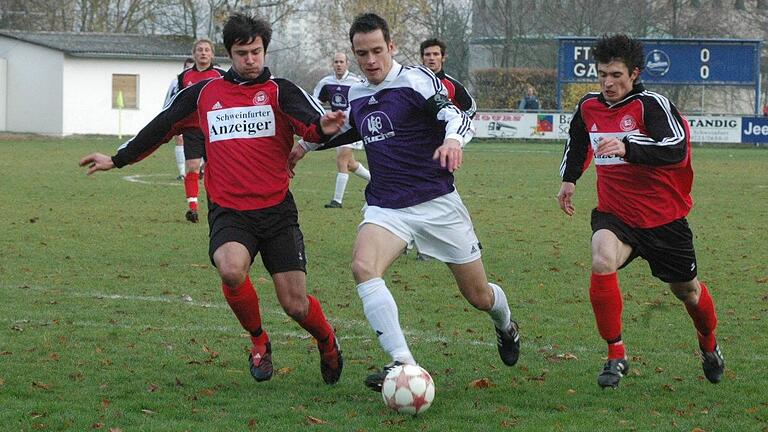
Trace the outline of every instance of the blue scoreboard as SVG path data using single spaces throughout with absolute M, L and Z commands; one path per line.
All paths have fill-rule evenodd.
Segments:
M 759 106 L 760 68 L 760 58 L 761 40 L 727 39 L 640 39 L 645 47 L 645 67 L 640 78 L 642 82 L 656 84 L 719 85 L 754 86 L 756 90 L 756 110 Z M 559 42 L 558 69 L 558 106 L 560 101 L 560 83 L 593 82 L 597 81 L 597 68 L 591 51 L 597 39 L 584 37 L 580 38 L 560 37 Z

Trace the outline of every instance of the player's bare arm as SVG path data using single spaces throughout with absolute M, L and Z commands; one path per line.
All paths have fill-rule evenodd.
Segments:
M 608 138 L 604 137 L 600 138 L 596 152 L 596 156 L 617 156 L 622 157 L 626 155 L 626 147 L 623 141 L 615 137 L 610 137 Z
M 79 162 L 79 166 L 87 166 L 88 168 L 87 175 L 91 175 L 97 171 L 107 171 L 113 169 L 115 166 L 112 160 L 109 156 L 99 153 L 92 153 L 82 158 Z
M 340 132 L 345 122 L 346 118 L 344 111 L 331 111 L 333 112 L 328 112 L 323 115 L 320 120 L 321 129 L 324 134 L 330 136 L 334 135 Z
M 449 172 L 453 172 L 462 166 L 463 152 L 460 142 L 453 138 L 446 138 L 441 146 L 436 149 L 433 155 L 433 159 L 440 161 L 441 167 L 448 169 Z
M 575 211 L 575 207 L 573 206 L 572 197 L 575 192 L 575 184 L 570 182 L 562 182 L 560 190 L 557 195 L 558 202 L 560 207 L 567 215 L 572 216 Z

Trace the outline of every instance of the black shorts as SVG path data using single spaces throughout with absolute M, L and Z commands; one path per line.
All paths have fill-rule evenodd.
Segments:
M 685 218 L 681 218 L 661 226 L 647 229 L 630 227 L 613 215 L 593 209 L 591 223 L 593 234 L 602 228 L 614 233 L 618 239 L 632 248 L 632 252 L 628 258 L 619 268 L 623 268 L 639 256 L 645 259 L 648 263 L 654 276 L 667 283 L 687 282 L 697 277 L 697 269 L 695 253 L 693 242 L 693 235 Z
M 262 262 L 270 274 L 299 270 L 306 273 L 306 257 L 302 233 L 298 223 L 298 212 L 290 191 L 282 202 L 272 207 L 257 210 L 241 211 L 218 206 L 214 203 L 209 203 L 208 220 L 210 229 L 209 256 L 214 265 L 213 254 L 219 247 L 228 242 L 237 242 L 246 247 L 250 253 L 252 264 L 257 253 L 261 253 Z
M 185 160 L 204 158 L 205 152 L 205 139 L 202 131 L 196 129 L 192 130 L 183 131 L 183 141 Z

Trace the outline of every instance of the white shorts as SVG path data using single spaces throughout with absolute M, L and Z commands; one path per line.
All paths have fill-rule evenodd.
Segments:
M 350 144 L 344 145 L 337 147 L 337 152 L 341 150 L 342 149 L 346 148 L 354 150 L 362 150 L 364 149 L 362 140 Z
M 368 223 L 383 227 L 406 242 L 408 248 L 416 247 L 422 253 L 445 263 L 462 264 L 474 261 L 481 257 L 481 247 L 474 231 L 470 216 L 457 191 L 450 193 L 418 205 L 399 209 L 392 209 L 375 206 L 364 206 L 364 218 L 358 228 Z

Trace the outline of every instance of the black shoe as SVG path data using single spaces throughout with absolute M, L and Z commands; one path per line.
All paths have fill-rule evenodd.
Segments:
M 701 349 L 702 363 L 702 367 L 705 375 L 709 382 L 715 384 L 720 382 L 724 372 L 725 362 L 718 345 L 716 345 L 713 352 L 706 352 Z
M 508 366 L 514 366 L 518 361 L 520 349 L 520 340 L 518 324 L 514 321 L 510 321 L 509 327 L 505 330 L 496 329 L 497 341 L 497 346 L 499 354 L 504 364 Z
M 181 181 L 183 181 L 185 179 L 185 175 L 181 174 L 176 177 L 176 180 Z
M 343 360 L 342 353 L 339 346 L 338 340 L 333 334 L 334 340 L 333 350 L 324 352 L 318 349 L 320 352 L 321 361 L 320 362 L 321 374 L 325 383 L 331 385 L 336 383 L 340 378 L 343 367 Z
M 333 200 L 328 204 L 324 205 L 325 208 L 342 208 L 342 204 L 340 202 Z
M 625 359 L 614 359 L 608 361 L 605 363 L 602 371 L 598 377 L 598 385 L 603 388 L 609 387 L 614 388 L 618 387 L 620 379 L 629 371 L 629 362 Z
M 250 373 L 256 381 L 260 382 L 270 380 L 273 374 L 273 368 L 271 356 L 271 343 L 269 342 L 265 345 L 254 345 L 249 356 L 249 365 Z
M 199 219 L 197 211 L 192 210 L 188 210 L 185 215 L 186 219 L 190 222 L 194 223 L 198 223 Z
M 375 373 L 368 376 L 365 380 L 365 385 L 371 390 L 380 393 L 382 389 L 383 383 L 385 379 L 388 374 L 394 367 L 404 365 L 400 362 L 396 361 L 383 367 L 381 371 Z

